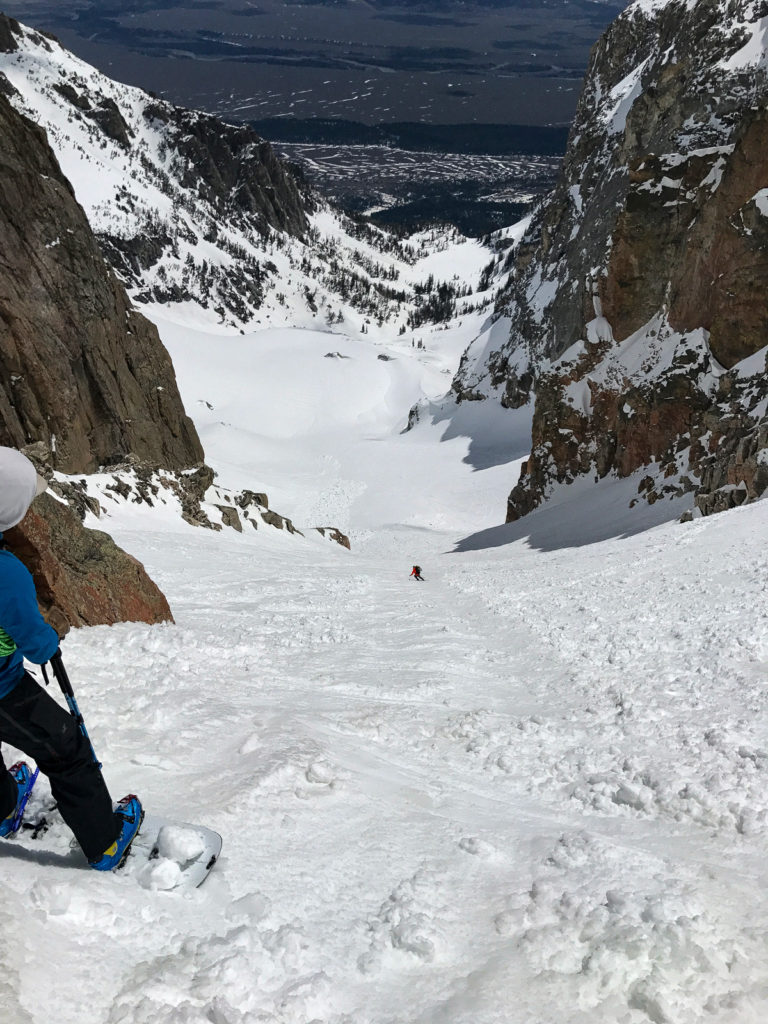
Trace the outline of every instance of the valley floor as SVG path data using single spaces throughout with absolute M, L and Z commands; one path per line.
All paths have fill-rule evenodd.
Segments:
M 340 428 L 328 453 L 346 472 L 326 481 L 326 509 L 353 509 L 353 551 L 265 528 L 248 537 L 198 530 L 131 509 L 109 526 L 120 543 L 142 560 L 170 598 L 177 624 L 157 627 L 130 624 L 73 631 L 64 644 L 66 662 L 113 794 L 136 791 L 153 810 L 207 823 L 224 835 L 224 856 L 202 889 L 186 894 L 145 890 L 130 875 L 94 876 L 76 854 L 43 854 L 2 844 L 2 1019 L 31 1024 L 514 1024 L 758 1024 L 768 1012 L 766 831 L 768 618 L 765 502 L 692 524 L 600 518 L 595 496 L 606 505 L 616 491 L 593 492 L 586 516 L 574 501 L 521 526 L 496 528 L 516 468 L 490 459 L 473 467 L 465 438 L 439 442 L 439 429 L 424 425 L 406 436 L 352 408 L 344 413 L 367 426 L 352 439 Z M 277 475 L 281 445 L 264 442 L 265 420 L 248 435 Z M 214 451 L 232 409 L 201 422 L 207 450 Z M 314 513 L 299 476 L 282 487 L 283 500 Z M 193 372 L 174 354 L 188 408 L 194 409 Z M 346 362 L 320 357 L 331 374 L 364 365 L 361 349 Z M 374 358 L 374 369 L 413 386 L 403 368 Z M 316 419 L 306 411 L 306 436 L 325 447 Z M 425 583 L 408 580 L 411 563 L 422 565 Z M 374 507 L 362 508 L 378 479 L 382 489 Z M 381 467 L 365 470 L 364 445 Z

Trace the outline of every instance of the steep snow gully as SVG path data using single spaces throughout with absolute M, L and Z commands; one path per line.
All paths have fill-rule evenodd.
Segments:
M 448 1022 L 758 1022 L 768 1006 L 765 965 L 768 899 L 765 895 L 767 558 L 755 555 L 753 538 L 765 529 L 766 505 L 760 504 L 709 520 L 664 526 L 632 538 L 548 553 L 526 547 L 460 555 L 430 553 L 423 586 L 408 581 L 407 568 L 370 553 L 346 558 L 318 543 L 297 558 L 278 534 L 244 556 L 243 545 L 208 535 L 122 532 L 119 538 L 148 563 L 174 598 L 176 627 L 121 626 L 76 631 L 66 653 L 81 680 L 90 726 L 112 782 L 137 788 L 149 805 L 207 821 L 224 834 L 226 855 L 204 888 L 186 896 L 142 890 L 130 877 L 93 878 L 71 857 L 49 862 L 3 847 L 5 1008 L 14 1020 L 81 1022 Z
M 143 561 L 171 600 L 177 624 L 155 627 L 133 624 L 75 630 L 64 644 L 67 662 L 112 791 L 136 790 L 151 809 L 210 824 L 225 836 L 224 856 L 203 889 L 186 894 L 144 890 L 131 875 L 94 877 L 73 851 L 33 854 L 3 843 L 2 1020 L 71 1024 L 437 1024 L 758 1024 L 768 1010 L 766 822 L 768 614 L 765 502 L 680 525 L 671 506 L 627 509 L 631 481 L 603 482 L 589 497 L 565 487 L 561 504 L 494 531 L 515 466 L 493 458 L 479 471 L 466 459 L 471 440 L 441 422 L 437 406 L 407 435 L 394 411 L 440 380 L 438 333 L 456 356 L 449 332 L 436 332 L 425 353 L 393 348 L 387 361 L 352 346 L 347 360 L 325 360 L 329 336 L 297 331 L 279 335 L 284 357 L 266 360 L 256 400 L 247 391 L 211 411 L 203 400 L 227 378 L 227 348 L 189 344 L 165 322 L 184 397 L 227 484 L 262 480 L 306 512 L 332 508 L 354 541 L 351 553 L 309 532 L 304 539 L 266 527 L 240 535 L 192 529 L 168 509 L 115 504 L 97 524 Z M 285 366 L 312 359 L 341 374 L 338 396 L 324 387 L 287 422 L 295 381 Z M 358 424 L 342 398 L 349 388 L 370 388 L 369 411 Z M 427 581 L 407 578 L 417 560 Z

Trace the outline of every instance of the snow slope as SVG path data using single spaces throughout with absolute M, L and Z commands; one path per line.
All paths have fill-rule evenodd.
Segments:
M 467 323 L 421 354 L 401 339 L 376 350 L 351 337 L 285 329 L 242 339 L 182 328 L 154 313 L 175 360 L 182 394 L 225 485 L 258 481 L 303 511 L 299 524 L 329 515 L 351 532 L 353 550 L 264 528 L 241 535 L 190 528 L 168 509 L 119 505 L 95 523 L 143 560 L 170 598 L 177 624 L 158 627 L 130 624 L 73 631 L 64 644 L 66 662 L 113 795 L 135 790 L 152 809 L 208 823 L 224 835 L 224 855 L 204 888 L 188 894 L 146 890 L 131 877 L 91 875 L 76 852 L 27 853 L 11 843 L 0 844 L 4 882 L 2 1019 L 38 1024 L 311 1024 L 758 1024 L 768 1011 L 766 866 L 766 669 L 768 650 L 764 503 L 681 526 L 670 502 L 627 509 L 626 482 L 605 481 L 505 528 L 495 517 L 515 470 L 501 450 L 474 459 L 471 434 L 492 403 L 463 403 L 464 423 L 432 416 L 402 435 L 407 405 L 421 395 L 438 404 L 447 368 L 477 324 Z M 427 582 L 409 582 L 410 564 L 419 561 Z

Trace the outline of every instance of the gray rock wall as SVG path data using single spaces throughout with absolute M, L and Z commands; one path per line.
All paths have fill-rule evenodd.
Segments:
M 466 354 L 452 388 L 457 397 L 500 401 L 505 407 L 535 401 L 531 455 L 509 500 L 508 519 L 519 518 L 548 497 L 553 487 L 581 476 L 626 476 L 654 463 L 664 483 L 641 486 L 640 497 L 651 502 L 668 493 L 690 494 L 704 512 L 758 496 L 766 475 L 759 470 L 760 420 L 768 392 L 764 367 L 750 367 L 747 374 L 724 372 L 768 343 L 765 295 L 768 288 L 768 202 L 759 196 L 768 186 L 768 83 L 764 69 L 746 65 L 738 55 L 768 12 L 767 0 L 701 0 L 629 7 L 595 45 L 558 185 L 534 216 L 513 252 L 500 255 L 495 275 L 503 284 L 497 307 L 512 323 L 508 339 L 492 353 Z M 572 345 L 576 354 L 560 362 Z
M 124 289 L 106 265 L 86 219 L 49 146 L 44 131 L 15 111 L 5 97 L 0 96 L 0 303 L 0 443 L 18 447 L 40 440 L 50 446 L 54 468 L 67 473 L 87 472 L 124 459 L 130 454 L 173 470 L 196 466 L 204 455 L 193 424 L 183 409 L 171 361 L 153 325 L 132 309 Z

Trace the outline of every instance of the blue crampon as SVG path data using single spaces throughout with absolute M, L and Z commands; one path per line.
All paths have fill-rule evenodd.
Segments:
M 5 838 L 16 833 L 21 826 L 24 812 L 26 805 L 40 770 L 35 769 L 34 773 L 30 772 L 29 766 L 24 762 L 17 762 L 8 770 L 17 786 L 17 800 L 16 805 L 12 813 L 0 822 L 0 837 Z
M 98 860 L 90 862 L 90 866 L 95 870 L 104 871 L 114 870 L 121 867 L 128 855 L 131 844 L 138 832 L 144 817 L 144 813 L 140 800 L 134 795 L 130 794 L 119 801 L 115 811 L 115 817 L 120 821 L 120 831 L 115 841 Z

